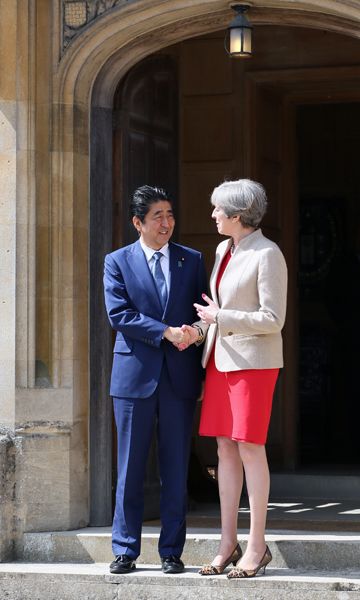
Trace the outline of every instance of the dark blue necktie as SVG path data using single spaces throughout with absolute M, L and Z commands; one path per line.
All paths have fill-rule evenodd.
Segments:
M 158 291 L 162 307 L 164 309 L 166 305 L 167 297 L 167 289 L 165 277 L 161 267 L 160 260 L 163 255 L 161 252 L 158 251 L 153 254 L 153 259 L 154 259 L 152 271 L 153 275 Z

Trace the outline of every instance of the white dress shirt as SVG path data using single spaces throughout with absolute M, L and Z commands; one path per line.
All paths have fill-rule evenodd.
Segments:
M 169 255 L 169 245 L 167 242 L 163 247 L 157 250 L 163 254 L 160 260 L 161 268 L 164 274 L 167 290 L 169 294 L 170 282 Z M 153 271 L 152 266 L 153 268 L 154 254 L 158 251 L 146 246 L 140 238 L 140 244 L 143 250 L 149 266 L 151 272 Z

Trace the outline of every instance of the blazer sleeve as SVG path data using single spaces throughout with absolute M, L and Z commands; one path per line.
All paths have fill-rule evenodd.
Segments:
M 198 282 L 198 291 L 196 300 L 197 304 L 202 302 L 202 295 L 204 292 L 207 296 L 210 293 L 208 285 L 205 264 L 202 255 L 200 255 L 199 267 Z M 191 326 L 198 326 L 201 330 L 203 334 L 203 339 L 200 343 L 196 342 L 195 343 L 196 346 L 200 346 L 204 343 L 209 325 L 204 323 L 200 320 L 191 323 Z
M 287 285 L 287 269 L 285 260 L 279 248 L 268 248 L 262 252 L 259 262 L 257 276 L 258 308 L 252 311 L 248 311 L 227 309 L 220 309 L 218 316 L 218 322 L 219 332 L 222 337 L 230 334 L 253 335 L 269 334 L 281 331 L 284 324 L 286 311 Z
M 120 269 L 110 254 L 105 257 L 104 274 L 104 288 L 105 302 L 108 318 L 113 329 L 122 333 L 129 337 L 143 342 L 153 346 L 159 347 L 163 338 L 163 334 L 167 325 L 140 312 L 136 308 L 132 303 L 129 297 L 124 279 Z

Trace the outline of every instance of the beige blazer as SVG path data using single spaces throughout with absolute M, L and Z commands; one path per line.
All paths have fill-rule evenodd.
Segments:
M 283 358 L 281 330 L 284 324 L 286 309 L 287 281 L 287 269 L 283 255 L 276 244 L 263 236 L 259 228 L 241 240 L 225 270 L 217 294 L 216 281 L 222 260 L 231 245 L 231 239 L 221 242 L 217 248 L 215 262 L 210 280 L 210 287 L 212 298 L 220 307 L 216 324 L 208 325 L 203 354 L 202 365 L 206 366 L 212 349 L 215 343 L 215 363 L 218 370 L 223 372 L 246 369 L 256 369 L 277 368 L 283 366 Z

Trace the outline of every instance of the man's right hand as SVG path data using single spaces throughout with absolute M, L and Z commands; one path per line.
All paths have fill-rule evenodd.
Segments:
M 181 327 L 173 327 L 169 326 L 164 332 L 164 338 L 173 343 L 174 344 L 188 343 L 188 334 L 185 330 L 184 332 Z
M 177 346 L 180 351 L 184 350 L 190 346 L 192 344 L 198 341 L 199 339 L 199 330 L 195 327 L 188 325 L 185 324 L 180 328 L 187 337 L 180 343 Z

